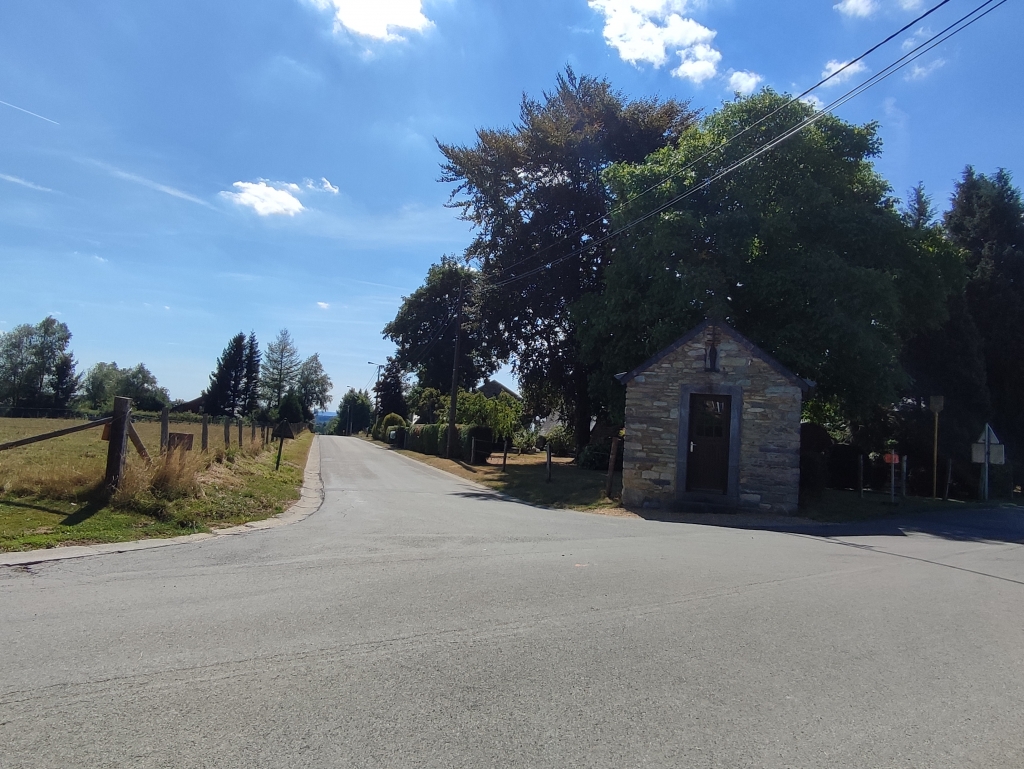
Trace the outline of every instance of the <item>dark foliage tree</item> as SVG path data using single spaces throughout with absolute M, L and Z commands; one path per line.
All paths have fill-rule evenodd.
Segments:
M 1000 170 L 991 176 L 980 174 L 968 166 L 956 187 L 951 208 L 944 217 L 944 227 L 951 241 L 965 251 L 968 273 L 966 308 L 976 328 L 984 360 L 984 373 L 991 401 L 993 426 L 1001 438 L 1009 444 L 1015 457 L 1024 449 L 1024 303 L 1024 207 L 1019 189 L 1015 188 L 1008 172 Z
M 456 334 L 457 304 L 461 286 L 463 290 L 463 317 L 458 367 L 459 386 L 469 389 L 496 370 L 499 364 L 481 336 L 478 300 L 479 274 L 456 261 L 455 257 L 445 256 L 440 263 L 430 266 L 424 285 L 405 298 L 395 318 L 384 327 L 383 335 L 397 344 L 396 360 L 406 369 L 416 374 L 419 386 L 446 391 L 450 389 Z
M 343 398 L 338 411 L 337 434 L 354 434 L 365 430 L 371 426 L 373 415 L 373 406 L 368 392 L 364 390 L 357 390 L 350 388 Z
M 388 414 L 394 413 L 406 418 L 408 414 L 408 406 L 405 399 L 405 384 L 403 367 L 395 357 L 388 357 L 380 378 L 374 388 L 377 406 L 376 413 L 378 419 Z
M 297 378 L 296 390 L 301 403 L 305 419 L 312 419 L 316 410 L 325 410 L 330 403 L 331 397 L 332 381 L 324 370 L 317 353 L 305 360 L 300 367 Z
M 268 410 L 277 409 L 280 405 L 285 393 L 296 385 L 301 362 L 299 354 L 288 330 L 282 329 L 274 341 L 269 344 L 262 358 L 260 366 L 260 389 L 262 400 Z
M 143 411 L 158 411 L 169 404 L 171 400 L 167 389 L 160 386 L 155 376 L 144 364 L 140 363 L 133 367 L 120 370 L 118 380 L 114 389 L 113 395 L 132 398 L 133 402 L 133 409 Z
M 278 410 L 278 419 L 292 423 L 296 423 L 305 421 L 305 417 L 298 392 L 293 388 L 289 388 L 281 400 Z
M 204 395 L 204 411 L 214 417 L 224 415 L 234 417 L 244 413 L 246 393 L 246 336 L 240 332 L 232 338 L 217 361 L 216 368 L 210 376 L 210 384 Z
M 481 336 L 490 355 L 500 361 L 511 360 L 525 391 L 549 390 L 557 395 L 564 413 L 575 422 L 580 444 L 587 442 L 592 411 L 588 386 L 592 366 L 580 357 L 577 328 L 568 308 L 583 296 L 600 292 L 607 247 L 588 247 L 582 257 L 556 261 L 596 240 L 608 231 L 609 194 L 601 174 L 612 162 L 639 162 L 654 151 L 674 142 L 695 117 L 684 102 L 649 99 L 629 101 L 602 79 L 578 76 L 569 68 L 557 78 L 556 88 L 538 100 L 523 96 L 518 123 L 509 129 L 479 129 L 474 146 L 439 145 L 445 157 L 442 180 L 456 185 L 450 202 L 478 231 L 465 257 L 480 270 L 484 288 L 478 301 Z
M 246 341 L 244 358 L 245 362 L 244 383 L 242 404 L 242 413 L 246 415 L 253 415 L 260 409 L 260 378 L 261 354 L 255 332 L 251 332 Z
M 875 125 L 854 126 L 830 115 L 726 177 L 680 201 L 617 238 L 606 274 L 604 294 L 588 296 L 573 307 L 586 359 L 598 373 L 594 389 L 615 404 L 621 416 L 622 392 L 612 375 L 632 368 L 706 317 L 723 318 L 799 374 L 818 382 L 817 397 L 836 404 L 848 419 L 869 419 L 878 404 L 892 404 L 908 380 L 898 360 L 905 341 L 940 326 L 947 318 L 947 299 L 962 283 L 962 266 L 954 251 L 929 232 L 916 231 L 903 222 L 886 184 L 869 161 L 880 151 Z M 813 112 L 810 107 L 767 90 L 726 104 L 685 135 L 678 146 L 660 151 L 640 165 L 616 165 L 606 175 L 623 207 L 612 218 L 621 225 L 667 202 L 761 146 Z M 724 141 L 767 115 L 759 127 L 726 146 Z

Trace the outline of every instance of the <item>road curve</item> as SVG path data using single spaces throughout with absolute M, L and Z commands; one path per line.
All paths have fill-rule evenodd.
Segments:
M 720 528 L 543 510 L 501 499 L 470 484 L 357 439 L 320 437 L 324 505 L 301 523 L 178 546 L 0 569 L 0 767 L 644 767 L 1024 767 L 1024 548 L 1011 537 L 975 537 L 958 530 L 928 534 L 905 530 L 841 537 Z

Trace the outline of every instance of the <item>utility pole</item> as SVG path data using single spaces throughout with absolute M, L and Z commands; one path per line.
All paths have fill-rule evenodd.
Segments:
M 933 499 L 937 499 L 937 471 L 939 427 L 939 414 L 944 408 L 944 396 L 931 396 L 929 406 L 934 416 L 933 458 Z
M 384 364 L 377 364 L 373 362 L 368 362 L 369 365 L 373 365 L 377 367 L 376 385 L 374 389 L 375 396 L 374 397 L 374 415 L 373 426 L 375 426 L 379 418 L 379 386 L 382 370 L 387 366 Z
M 451 386 L 446 453 L 446 458 L 451 458 L 454 452 L 456 432 L 455 426 L 457 407 L 458 379 L 458 371 L 462 325 L 464 281 L 460 281 L 459 293 L 457 303 L 457 314 L 455 328 L 455 340 L 452 382 Z

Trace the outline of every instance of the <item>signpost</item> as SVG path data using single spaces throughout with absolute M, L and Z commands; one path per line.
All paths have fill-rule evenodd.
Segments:
M 282 421 L 274 430 L 272 434 L 272 438 L 279 438 L 280 440 L 275 469 L 275 471 L 279 470 L 283 449 L 283 443 L 285 439 L 295 439 L 295 434 L 290 424 L 286 421 Z
M 976 464 L 982 464 L 981 498 L 985 501 L 989 501 L 989 487 L 990 465 L 1001 465 L 1005 464 L 1005 446 L 1001 443 L 988 423 L 986 423 L 984 431 L 977 441 L 972 446 L 972 462 Z
M 890 452 L 884 455 L 885 462 L 890 465 L 891 477 L 891 503 L 896 504 L 895 485 L 895 471 L 896 465 L 900 463 L 900 456 L 894 452 Z
M 933 499 L 937 499 L 937 470 L 938 448 L 939 420 L 939 414 L 944 408 L 944 396 L 931 396 L 929 406 L 934 416 L 934 431 L 933 454 Z

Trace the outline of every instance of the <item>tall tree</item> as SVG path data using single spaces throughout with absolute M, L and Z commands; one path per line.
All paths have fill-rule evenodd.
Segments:
M 279 407 L 286 392 L 296 385 L 301 362 L 300 356 L 288 330 L 282 329 L 274 341 L 268 345 L 260 365 L 260 386 L 262 399 L 268 409 L 275 409 Z
M 326 409 L 331 400 L 332 381 L 324 370 L 317 353 L 303 361 L 298 372 L 296 390 L 305 418 L 312 419 L 316 410 Z
M 607 247 L 590 245 L 608 232 L 609 195 L 601 174 L 613 161 L 639 162 L 654 151 L 676 141 L 695 116 L 685 103 L 652 99 L 629 101 L 605 80 L 577 75 L 570 68 L 558 76 L 555 89 L 538 100 L 523 95 L 518 123 L 509 129 L 479 129 L 474 146 L 439 145 L 445 157 L 442 180 L 456 185 L 450 202 L 478 231 L 465 257 L 480 270 L 485 288 L 479 301 L 482 335 L 496 360 L 511 360 L 525 392 L 548 390 L 560 398 L 563 413 L 574 421 L 578 442 L 587 443 L 592 412 L 588 386 L 591 366 L 580 357 L 577 328 L 568 308 L 583 296 L 600 291 Z M 582 248 L 580 257 L 559 261 Z
M 1018 452 L 1024 449 L 1024 343 L 1024 210 L 1020 190 L 1014 187 L 1010 174 L 1001 169 L 991 176 L 980 174 L 968 166 L 956 187 L 951 208 L 944 217 L 944 225 L 950 239 L 965 251 L 969 279 L 966 291 L 967 310 L 977 328 L 984 357 L 985 374 L 991 399 L 994 426 L 1002 439 Z
M 376 416 L 379 419 L 389 414 L 394 413 L 404 418 L 408 416 L 408 406 L 405 399 L 405 385 L 403 368 L 395 357 L 388 357 L 380 378 L 374 388 L 377 403 Z
M 450 388 L 457 330 L 458 300 L 461 287 L 463 298 L 463 317 L 458 360 L 459 386 L 468 389 L 496 371 L 499 363 L 490 352 L 481 334 L 478 300 L 479 274 L 458 262 L 454 257 L 444 255 L 440 263 L 431 266 L 423 285 L 404 299 L 395 318 L 383 328 L 383 335 L 397 344 L 396 359 L 402 367 L 416 373 L 419 386 L 446 391 Z
M 605 291 L 574 306 L 587 358 L 601 373 L 594 383 L 622 406 L 622 393 L 612 375 L 632 368 L 708 316 L 726 320 L 798 373 L 818 382 L 818 398 L 838 403 L 848 418 L 869 417 L 879 403 L 893 403 L 907 379 L 898 358 L 906 340 L 940 326 L 947 318 L 947 299 L 962 283 L 962 266 L 954 251 L 906 226 L 871 160 L 880 151 L 876 125 L 855 126 L 829 115 L 707 188 L 694 185 L 735 163 L 813 113 L 812 107 L 767 90 L 726 104 L 685 135 L 678 146 L 657 152 L 642 164 L 614 166 L 607 174 L 622 208 L 612 218 L 622 226 L 664 204 L 669 207 L 619 236 L 605 279 Z M 731 144 L 725 140 L 762 121 Z
M 209 415 L 234 417 L 244 413 L 246 394 L 246 336 L 241 332 L 233 336 L 217 361 L 216 367 L 210 376 L 210 384 L 204 396 L 204 409 Z
M 0 336 L 0 399 L 9 406 L 23 406 L 33 398 L 33 376 L 35 327 L 28 324 L 21 324 Z
M 242 414 L 251 415 L 259 411 L 260 385 L 260 374 L 261 354 L 254 330 L 247 338 L 244 357 L 245 364 Z
M 120 370 L 118 380 L 113 395 L 132 398 L 133 402 L 133 408 L 143 411 L 159 411 L 170 403 L 170 397 L 166 388 L 160 386 L 155 375 L 144 364 L 140 363 L 133 367 Z

